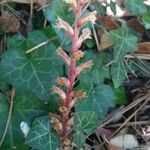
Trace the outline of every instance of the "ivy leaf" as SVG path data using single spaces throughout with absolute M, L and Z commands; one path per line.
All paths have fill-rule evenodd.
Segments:
M 114 43 L 114 58 L 115 62 L 117 62 L 126 54 L 130 52 L 133 52 L 137 50 L 137 37 L 135 35 L 131 34 L 128 33 L 125 28 L 121 27 L 121 28 L 114 30 L 110 32 L 110 35 Z
M 103 85 L 95 87 L 88 92 L 90 93 L 87 93 L 87 98 L 81 102 L 78 102 L 78 103 L 75 108 L 76 108 L 76 112 L 87 111 L 92 111 L 96 113 L 100 119 L 103 119 L 107 112 L 109 107 L 113 106 L 113 101 L 115 100 L 115 96 L 111 87 L 107 85 Z
M 123 70 L 121 62 L 117 62 L 119 63 L 113 63 L 111 66 L 111 72 L 113 83 L 115 88 L 117 88 L 122 84 L 126 77 L 125 74 L 124 70 Z
M 6 81 L 19 89 L 24 90 L 30 91 L 32 92 L 41 99 L 44 100 L 48 100 L 50 95 L 50 91 L 49 91 L 52 85 L 54 84 L 56 77 L 60 76 L 63 72 L 63 64 L 62 60 L 58 57 L 56 56 L 55 52 L 56 48 L 54 44 L 50 41 L 49 43 L 37 49 L 33 52 L 30 54 L 26 54 L 24 50 L 19 48 L 10 49 L 2 55 L 2 58 L 0 66 L 0 79 L 2 80 L 6 80 Z M 28 36 L 27 41 L 29 47 L 32 47 L 44 41 L 48 40 L 47 36 L 42 32 L 41 31 L 37 31 L 32 33 Z
M 59 145 L 59 141 L 57 136 L 53 133 L 52 134 L 52 129 L 48 116 L 42 116 L 44 117 L 35 118 L 35 121 L 34 119 L 33 124 L 31 130 L 28 135 L 26 139 L 26 144 L 30 146 L 35 149 L 46 150 L 55 150 L 57 149 Z
M 138 15 L 142 14 L 147 12 L 147 8 L 145 4 L 144 6 L 143 0 L 125 0 L 125 5 L 127 9 L 131 14 Z
M 6 136 L 1 148 L 4 149 L 10 150 L 13 149 L 28 150 L 28 148 L 24 143 L 25 141 L 22 132 L 20 128 L 20 123 L 23 121 L 27 122 L 29 125 L 30 123 L 34 117 L 45 114 L 46 113 L 44 104 L 38 99 L 33 95 L 28 92 L 28 94 L 26 93 L 17 93 L 14 99 L 13 109 L 9 126 Z M 8 116 L 9 106 L 10 105 L 8 99 L 4 96 L 1 93 L 0 98 L 0 121 L 1 119 L 0 126 L 0 140 L 1 138 L 3 133 L 6 125 L 6 121 Z
M 95 112 L 85 111 L 87 112 L 76 112 L 74 118 L 75 116 L 74 121 L 74 129 L 75 131 L 73 140 L 75 141 L 73 141 L 77 146 L 78 148 L 82 148 L 84 144 L 87 137 L 94 132 L 97 126 L 99 121 L 98 122 L 98 118 Z

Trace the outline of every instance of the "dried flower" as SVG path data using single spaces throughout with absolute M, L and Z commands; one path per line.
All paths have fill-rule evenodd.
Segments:
M 0 18 L 0 25 L 2 26 L 6 33 L 11 32 L 17 32 L 17 30 L 18 30 L 20 26 L 20 22 L 19 21 L 16 17 L 16 16 L 6 11 L 5 10 L 2 14 L 2 16 Z
M 74 51 L 71 55 L 71 58 L 75 59 L 76 61 L 79 60 L 81 59 L 79 58 L 82 58 L 84 54 L 85 53 L 79 50 L 75 52 Z
M 63 150 L 71 150 L 72 148 L 72 143 L 70 139 L 65 139 L 63 142 Z
M 74 97 L 77 99 L 84 99 L 86 96 L 86 92 L 81 91 L 83 90 L 79 90 L 74 92 Z
M 76 68 L 76 76 L 78 76 L 81 72 L 82 71 L 86 69 L 91 68 L 91 67 L 93 64 L 92 60 L 90 60 L 80 65 Z
M 82 17 L 79 21 L 78 26 L 81 27 L 83 26 L 89 22 L 92 22 L 90 23 L 95 24 L 96 20 L 97 20 L 96 16 L 97 12 L 95 11 L 88 13 L 86 16 Z
M 66 22 L 60 18 L 58 16 L 56 26 L 58 29 L 64 29 L 71 38 L 74 34 L 74 31 L 72 27 Z
M 60 86 L 64 86 L 68 87 L 70 84 L 69 80 L 67 78 L 63 77 L 58 77 L 56 80 L 56 81 Z
M 74 121 L 74 117 L 72 117 L 68 120 L 67 125 L 67 131 L 71 131 L 71 129 L 73 125 Z
M 59 110 L 61 113 L 65 113 L 69 110 L 64 106 L 63 106 L 59 108 Z
M 62 100 L 66 100 L 66 95 L 64 91 L 58 87 L 57 86 L 53 86 L 52 88 L 52 92 L 58 94 L 59 96 Z
M 63 49 L 59 47 L 56 51 L 56 54 L 64 59 L 64 60 L 68 66 L 70 65 L 71 59 L 68 55 Z
M 91 31 L 87 28 L 86 28 L 82 30 L 82 33 L 78 40 L 78 49 L 80 47 L 83 41 L 89 38 L 90 39 L 91 38 L 90 34 L 91 36 Z
M 51 123 L 52 123 L 55 130 L 56 130 L 59 134 L 62 129 L 62 124 L 59 119 L 55 117 L 51 117 Z

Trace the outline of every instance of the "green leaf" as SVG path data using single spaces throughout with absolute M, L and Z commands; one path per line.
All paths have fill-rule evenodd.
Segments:
M 109 107 L 113 106 L 113 101 L 115 100 L 115 96 L 111 87 L 107 85 L 103 85 L 96 87 L 90 90 L 87 94 L 87 98 L 81 102 L 78 102 L 75 108 L 76 108 L 76 112 L 87 111 L 92 111 L 96 113 L 100 119 L 103 119 L 105 116 L 109 108 Z
M 124 70 L 123 70 L 121 62 L 117 62 L 119 63 L 113 63 L 111 66 L 111 72 L 113 83 L 115 88 L 117 88 L 122 84 L 126 77 L 125 74 Z
M 24 144 L 25 140 L 23 136 L 22 132 L 20 128 L 20 123 L 23 121 L 27 122 L 29 125 L 30 123 L 34 117 L 41 115 L 46 114 L 45 107 L 43 103 L 38 99 L 34 96 L 28 92 L 28 94 L 26 93 L 17 93 L 14 99 L 13 109 L 11 118 L 8 130 L 4 141 L 1 148 L 2 149 L 13 150 L 11 149 L 24 150 L 28 150 L 28 147 Z M 0 121 L 1 119 L 0 126 L 0 140 L 1 138 L 3 133 L 6 125 L 6 121 L 8 116 L 9 107 L 10 103 L 6 97 L 2 95 L 0 95 Z
M 150 29 L 150 13 L 146 13 L 142 15 L 142 21 L 145 26 L 146 29 Z
M 42 116 L 44 117 L 35 118 L 35 119 L 32 126 L 31 130 L 28 135 L 26 139 L 26 144 L 30 146 L 35 149 L 44 150 L 55 150 L 57 149 L 59 145 L 59 141 L 57 136 L 53 133 L 52 132 L 52 127 L 49 120 L 48 116 Z
M 129 32 L 123 27 L 120 28 L 115 30 L 114 30 L 110 32 L 110 35 L 114 43 L 114 58 L 115 62 L 116 62 L 120 61 L 123 56 L 130 52 L 133 52 L 137 50 L 137 37 L 135 35 L 127 33 Z
M 84 144 L 87 137 L 94 132 L 97 126 L 99 121 L 97 116 L 95 112 L 85 111 L 87 112 L 76 112 L 74 118 L 75 116 L 74 121 L 74 126 L 75 134 L 74 132 L 73 142 L 77 145 L 78 149 L 83 147 Z
M 144 6 L 143 0 L 125 0 L 125 5 L 127 9 L 131 14 L 135 15 L 139 15 L 147 12 L 147 8 L 145 4 Z
M 26 54 L 24 50 L 22 49 L 17 48 L 11 49 L 6 52 L 2 56 L 2 58 L 0 66 L 0 79 L 2 80 L 6 80 L 7 82 L 20 89 L 23 90 L 31 91 L 32 92 L 41 99 L 44 100 L 48 100 L 50 96 L 50 89 L 55 82 L 55 79 L 63 73 L 63 64 L 62 60 L 58 57 L 57 57 L 55 52 L 56 48 L 54 44 L 50 41 L 49 43 L 37 49 L 29 54 Z M 27 39 L 28 47 L 32 47 L 37 45 L 49 39 L 47 37 L 43 32 L 39 31 L 37 31 L 30 34 Z

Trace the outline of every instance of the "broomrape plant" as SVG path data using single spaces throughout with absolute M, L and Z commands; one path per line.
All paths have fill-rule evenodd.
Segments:
M 86 97 L 86 91 L 85 93 L 82 89 L 78 90 L 75 90 L 74 88 L 76 81 L 77 76 L 79 76 L 82 71 L 86 69 L 91 68 L 93 64 L 91 59 L 90 60 L 79 65 L 77 65 L 77 61 L 81 60 L 79 59 L 83 57 L 84 57 L 84 53 L 80 48 L 82 44 L 86 39 L 91 38 L 91 31 L 87 28 L 82 28 L 89 22 L 93 23 L 94 24 L 96 20 L 96 11 L 88 13 L 87 15 L 83 16 L 81 16 L 82 11 L 85 5 L 87 4 L 88 0 L 64 0 L 69 6 L 75 15 L 75 20 L 74 27 L 72 27 L 66 22 L 60 18 L 58 17 L 56 25 L 58 29 L 62 29 L 66 31 L 67 35 L 70 37 L 72 42 L 70 54 L 68 55 L 63 49 L 59 47 L 57 50 L 57 55 L 61 57 L 65 62 L 69 70 L 67 79 L 66 77 L 58 77 L 56 80 L 58 86 L 53 86 L 52 91 L 52 92 L 57 94 L 59 96 L 60 104 L 59 110 L 61 115 L 57 116 L 55 116 L 55 115 L 51 117 L 51 122 L 53 125 L 54 130 L 56 131 L 60 138 L 60 149 L 65 150 L 69 150 L 73 148 L 72 140 L 73 128 L 74 120 L 73 109 L 75 106 L 76 102 Z

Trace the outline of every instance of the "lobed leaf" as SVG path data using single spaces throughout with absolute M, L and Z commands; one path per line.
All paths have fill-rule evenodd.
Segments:
M 75 132 L 74 134 L 73 141 L 77 146 L 78 148 L 82 148 L 84 144 L 87 137 L 94 132 L 97 126 L 99 121 L 98 117 L 95 112 L 89 111 L 85 111 L 87 112 L 79 112 L 75 113 L 74 128 Z
M 114 30 L 110 32 L 110 35 L 114 43 L 114 58 L 115 62 L 117 62 L 121 60 L 123 56 L 125 56 L 127 53 L 136 51 L 137 49 L 137 37 L 135 35 L 131 34 L 128 33 L 125 28 L 121 27 L 121 28 Z
M 28 94 L 26 93 L 17 93 L 14 99 L 13 109 L 9 126 L 5 139 L 1 147 L 1 149 L 6 149 L 10 150 L 16 148 L 14 149 L 24 150 L 28 150 L 28 146 L 27 146 L 23 143 L 25 142 L 23 134 L 20 128 L 20 123 L 23 121 L 28 122 L 26 123 L 30 125 L 30 123 L 34 117 L 45 114 L 46 113 L 44 104 L 38 99 L 33 95 L 28 92 Z M 0 139 L 1 139 L 6 125 L 6 121 L 8 116 L 9 106 L 10 105 L 8 100 L 4 95 L 0 94 L 0 135 Z
M 99 119 L 103 119 L 105 116 L 109 108 L 109 107 L 113 106 L 113 103 L 115 99 L 115 96 L 112 89 L 109 85 L 100 85 L 102 86 L 98 86 L 90 90 L 89 91 L 87 94 L 87 98 L 81 102 L 78 102 L 75 108 L 76 108 L 76 112 L 89 111 L 95 112 L 98 115 Z
M 37 49 L 33 52 L 30 54 L 26 54 L 24 50 L 20 48 L 17 48 L 11 49 L 6 52 L 2 55 L 2 58 L 0 66 L 0 79 L 2 80 L 6 80 L 7 82 L 20 89 L 23 90 L 31 91 L 32 92 L 42 100 L 48 100 L 50 96 L 50 89 L 55 82 L 56 77 L 61 76 L 59 75 L 63 73 L 63 63 L 60 58 L 57 57 L 55 53 L 56 48 L 52 41 L 49 42 L 49 43 Z M 48 38 L 44 33 L 40 31 L 37 31 L 32 33 L 28 36 L 27 41 L 28 47 L 33 47 L 47 40 L 48 40 Z
M 26 139 L 26 144 L 30 146 L 35 149 L 44 150 L 55 150 L 57 149 L 59 145 L 59 141 L 57 136 L 52 132 L 52 127 L 49 120 L 48 116 L 41 116 L 43 117 L 35 118 L 35 121 L 34 119 L 33 124 L 30 132 L 29 133 L 29 134 Z

